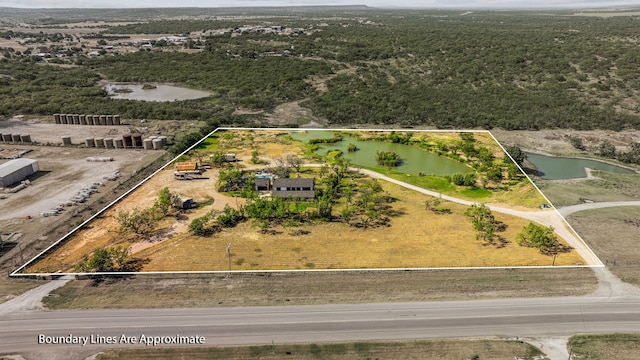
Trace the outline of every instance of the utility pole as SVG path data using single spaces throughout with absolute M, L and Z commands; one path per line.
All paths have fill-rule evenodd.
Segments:
M 231 271 L 231 266 L 230 253 L 231 243 L 228 243 L 227 248 L 226 246 L 226 251 L 228 259 L 228 270 Z

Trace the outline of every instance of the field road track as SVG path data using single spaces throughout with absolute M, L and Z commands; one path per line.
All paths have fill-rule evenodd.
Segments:
M 556 233 L 566 241 L 569 246 L 573 247 L 589 266 L 605 266 L 590 248 L 574 233 L 561 215 L 553 209 L 548 209 L 524 211 L 498 206 L 488 203 L 487 206 L 493 211 L 519 217 L 539 223 L 545 226 L 553 226 Z M 469 206 L 477 203 L 470 201 L 461 199 L 446 195 L 397 180 L 371 170 L 352 168 L 351 170 L 360 172 L 368 176 L 390 182 L 403 187 L 425 194 L 437 197 L 449 201 Z
M 573 213 L 586 210 L 612 207 L 635 206 L 640 206 L 640 201 L 617 201 L 615 202 L 604 202 L 586 203 L 568 206 L 559 208 L 559 212 L 565 217 Z
M 510 299 L 405 303 L 217 308 L 205 309 L 148 309 L 22 312 L 0 316 L 0 354 L 22 353 L 29 359 L 51 359 L 53 353 L 70 358 L 81 358 L 108 348 L 146 347 L 142 344 L 119 343 L 122 335 L 139 339 L 142 335 L 154 337 L 197 336 L 205 338 L 205 345 L 233 345 L 360 341 L 368 340 L 413 339 L 494 336 L 512 338 L 562 337 L 578 333 L 611 332 L 636 332 L 640 323 L 640 297 L 593 297 L 581 297 Z M 43 337 L 89 337 L 87 344 L 38 344 Z M 113 344 L 96 343 L 98 336 L 118 338 Z M 160 346 L 177 346 L 170 343 L 164 343 Z

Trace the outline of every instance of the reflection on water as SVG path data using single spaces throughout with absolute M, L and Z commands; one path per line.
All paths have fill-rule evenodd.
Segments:
M 632 170 L 600 161 L 583 159 L 560 157 L 552 157 L 531 153 L 527 153 L 527 158 L 537 169 L 541 178 L 549 180 L 583 178 L 587 176 L 585 168 L 595 169 L 607 172 L 625 174 L 636 174 Z
M 462 173 L 472 172 L 472 169 L 461 163 L 445 157 L 439 156 L 414 146 L 384 142 L 370 141 L 361 141 L 349 136 L 344 136 L 342 141 L 332 144 L 319 144 L 319 149 L 315 152 L 321 155 L 325 155 L 330 150 L 338 149 L 342 151 L 343 157 L 349 159 L 355 165 L 370 167 L 379 167 L 376 160 L 376 151 L 393 151 L 400 155 L 401 161 L 401 165 L 394 168 L 395 170 L 416 175 L 420 174 L 441 176 Z M 318 131 L 309 131 L 305 133 L 299 132 L 293 132 L 291 136 L 295 139 L 300 141 L 307 142 L 313 138 L 333 138 L 333 131 L 320 130 Z M 347 148 L 350 143 L 354 144 L 359 149 L 354 152 L 348 152 Z
M 197 99 L 209 96 L 209 92 L 184 88 L 175 86 L 158 84 L 154 84 L 155 88 L 143 89 L 143 84 L 107 84 L 102 87 L 114 98 L 119 99 L 140 100 L 147 101 L 164 102 Z

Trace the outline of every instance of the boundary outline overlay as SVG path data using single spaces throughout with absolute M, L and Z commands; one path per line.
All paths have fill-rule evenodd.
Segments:
M 265 273 L 312 272 L 356 272 L 379 271 L 426 271 L 449 270 L 523 269 L 604 268 L 605 266 L 599 258 L 540 189 L 536 185 L 489 130 L 473 130 L 465 129 L 461 130 L 449 129 L 420 130 L 412 129 L 373 129 L 325 128 L 258 128 L 236 127 L 218 127 L 172 159 L 83 222 L 9 274 L 9 277 L 20 278 L 31 278 L 72 276 L 121 276 L 144 275 L 199 274 Z M 386 131 L 411 132 L 459 133 L 463 132 L 480 133 L 487 133 L 497 144 L 551 207 L 556 214 L 570 230 L 593 258 L 597 260 L 597 264 L 552 266 L 506 266 L 484 267 L 444 267 L 390 268 L 326 269 L 252 270 L 243 270 L 193 271 L 119 272 L 90 272 L 20 273 L 23 269 L 51 250 L 60 245 L 76 232 L 126 197 L 162 170 L 199 145 L 217 131 L 232 131 L 234 130 L 263 131 L 363 131 L 382 132 Z

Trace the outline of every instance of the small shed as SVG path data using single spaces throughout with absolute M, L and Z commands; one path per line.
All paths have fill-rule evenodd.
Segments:
M 269 191 L 271 188 L 271 183 L 270 178 L 264 177 L 260 178 L 256 178 L 255 181 L 255 190 L 258 191 Z

